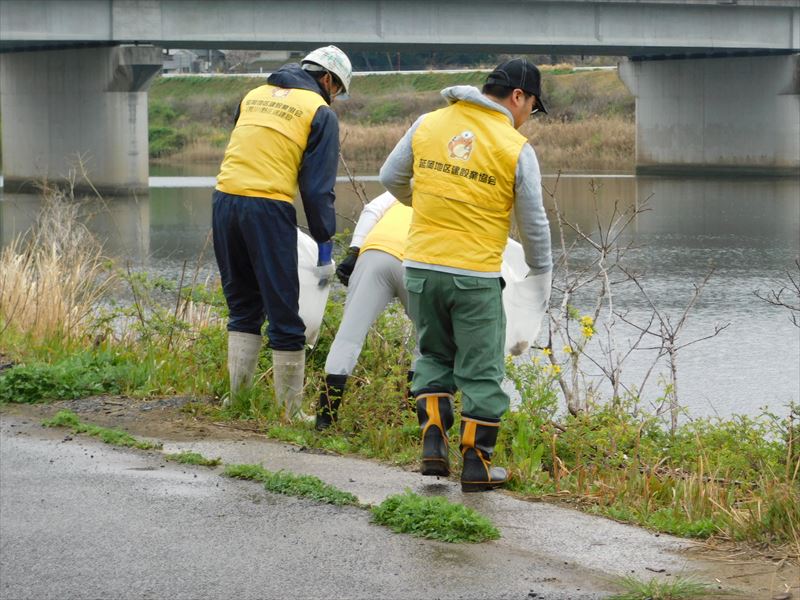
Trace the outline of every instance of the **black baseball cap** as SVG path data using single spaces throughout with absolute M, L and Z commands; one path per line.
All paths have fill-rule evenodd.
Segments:
M 541 96 L 541 77 L 540 72 L 536 66 L 528 61 L 524 58 L 515 58 L 498 65 L 488 76 L 485 84 L 499 85 L 512 88 L 518 88 L 528 93 L 536 96 L 537 100 L 536 108 L 540 111 L 546 114 L 547 112 Z

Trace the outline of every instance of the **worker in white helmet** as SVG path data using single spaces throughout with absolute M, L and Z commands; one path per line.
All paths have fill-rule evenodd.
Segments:
M 318 275 L 325 285 L 333 275 L 332 238 L 336 230 L 334 206 L 339 143 L 338 118 L 329 106 L 335 98 L 349 93 L 352 73 L 349 58 L 333 45 L 311 51 L 299 64 L 287 64 L 268 77 L 267 83 L 249 92 L 237 108 L 234 128 L 224 156 L 213 196 L 212 224 L 215 254 L 229 311 L 228 330 L 228 364 L 231 394 L 252 382 L 262 342 L 261 332 L 265 319 L 272 356 L 275 398 L 290 419 L 300 411 L 305 361 L 304 324 L 297 311 L 299 294 L 296 215 L 293 201 L 299 190 L 311 235 L 318 245 Z

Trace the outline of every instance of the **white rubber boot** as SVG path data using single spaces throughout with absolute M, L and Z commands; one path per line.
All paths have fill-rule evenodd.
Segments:
M 303 391 L 305 360 L 305 350 L 290 351 L 272 350 L 275 399 L 284 410 L 284 414 L 287 419 L 292 419 L 299 415 L 303 396 Z
M 228 366 L 230 382 L 230 394 L 223 402 L 224 406 L 230 405 L 230 397 L 241 388 L 251 385 L 255 371 L 263 338 L 259 335 L 230 331 L 228 335 Z

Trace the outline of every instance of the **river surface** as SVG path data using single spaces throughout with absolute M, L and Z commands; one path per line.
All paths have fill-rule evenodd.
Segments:
M 686 343 L 713 333 L 717 325 L 731 324 L 718 335 L 683 348 L 678 355 L 679 400 L 690 416 L 758 414 L 763 407 L 786 416 L 788 403 L 800 401 L 800 330 L 789 321 L 789 311 L 761 302 L 753 292 L 779 288 L 787 283 L 786 270 L 798 275 L 794 262 L 800 253 L 800 181 L 796 179 L 754 179 L 656 178 L 619 175 L 573 175 L 543 178 L 545 188 L 555 192 L 562 213 L 585 233 L 596 229 L 596 214 L 606 221 L 617 206 L 621 210 L 646 205 L 650 209 L 636 216 L 625 239 L 634 243 L 623 263 L 641 274 L 642 285 L 658 309 L 676 323 L 697 285 L 712 267 L 715 271 L 690 315 L 678 343 Z M 191 270 L 199 265 L 203 275 L 217 276 L 210 242 L 211 190 L 214 184 L 214 167 L 198 165 L 190 169 L 152 168 L 150 195 L 90 203 L 94 214 L 89 227 L 106 242 L 106 253 L 130 261 L 134 267 L 176 278 L 185 262 Z M 0 187 L 0 244 L 4 245 L 33 224 L 40 202 L 35 195 L 3 194 Z M 614 291 L 614 308 L 636 324 L 645 324 L 651 311 L 643 295 L 633 285 L 621 285 Z M 336 192 L 339 231 L 352 228 L 362 205 L 349 182 L 341 181 Z M 653 351 L 638 350 L 624 366 L 622 378 L 629 385 L 638 385 L 653 359 Z M 659 378 L 654 374 L 641 394 L 650 408 L 660 395 Z M 369 199 L 384 191 L 373 176 L 360 181 Z M 592 261 L 592 252 L 580 248 L 570 254 L 575 266 Z M 619 325 L 618 344 L 623 350 L 634 336 L 632 328 Z M 593 309 L 589 292 L 575 301 L 582 315 Z M 555 254 L 561 254 L 555 218 L 551 218 Z M 665 364 L 656 370 L 666 374 Z M 568 243 L 575 236 L 567 231 Z

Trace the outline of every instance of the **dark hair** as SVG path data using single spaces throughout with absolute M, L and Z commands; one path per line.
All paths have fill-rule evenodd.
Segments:
M 501 100 L 508 98 L 515 88 L 497 84 L 484 84 L 481 90 L 483 94 L 492 96 Z M 522 90 L 526 98 L 530 98 L 533 94 L 527 92 Z

